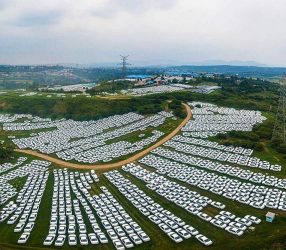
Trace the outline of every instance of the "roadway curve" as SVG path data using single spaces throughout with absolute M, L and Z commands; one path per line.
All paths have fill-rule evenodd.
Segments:
M 103 169 L 107 169 L 119 167 L 135 161 L 147 154 L 151 151 L 160 146 L 169 140 L 177 134 L 186 124 L 192 117 L 192 113 L 190 108 L 187 104 L 183 104 L 186 110 L 187 114 L 186 118 L 182 121 L 178 127 L 165 137 L 151 146 L 127 159 L 118 162 L 94 165 L 89 165 L 73 163 L 61 160 L 57 158 L 52 157 L 48 155 L 31 150 L 27 150 L 15 149 L 16 152 L 22 153 L 34 156 L 54 163 L 60 166 L 69 168 L 80 169 L 87 169 L 85 170 L 92 169 L 98 170 Z

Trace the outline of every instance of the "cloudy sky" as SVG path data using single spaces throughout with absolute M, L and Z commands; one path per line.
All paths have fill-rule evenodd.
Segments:
M 116 62 L 121 54 L 130 54 L 130 62 L 137 64 L 182 64 L 212 60 L 227 60 L 255 61 L 269 65 L 281 65 L 286 66 L 286 34 L 285 30 L 286 16 L 285 12 L 286 6 L 286 0 L 77 0 L 0 0 L 0 63 L 18 64 L 57 63 L 99 63 Z

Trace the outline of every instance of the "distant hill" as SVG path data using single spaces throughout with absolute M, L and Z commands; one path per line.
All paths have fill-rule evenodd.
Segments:
M 195 63 L 192 63 L 192 65 L 203 66 L 223 65 L 234 66 L 249 66 L 264 67 L 268 67 L 268 65 L 264 64 L 254 61 L 246 61 L 234 60 L 230 61 L 220 60 L 208 60 L 204 61 Z
M 237 74 L 241 76 L 248 77 L 281 77 L 281 76 L 286 74 L 286 68 L 282 67 L 268 67 L 246 66 L 239 66 L 225 65 L 203 66 L 185 65 L 181 65 L 183 66 L 177 66 L 167 67 L 163 70 L 165 71 L 178 72 L 182 72 L 187 73 L 185 72 L 206 73 L 213 73 L 222 74 L 233 75 Z

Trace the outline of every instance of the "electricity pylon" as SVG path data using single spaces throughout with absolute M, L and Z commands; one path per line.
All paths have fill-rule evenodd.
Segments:
M 127 65 L 131 65 L 128 63 L 127 62 L 129 55 L 125 56 L 120 55 L 122 62 L 119 64 L 122 65 L 122 77 L 125 78 L 126 76 L 127 69 Z

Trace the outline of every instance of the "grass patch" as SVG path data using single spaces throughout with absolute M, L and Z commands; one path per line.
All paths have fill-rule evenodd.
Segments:
M 23 176 L 25 177 L 17 177 L 13 179 L 8 181 L 8 183 L 12 185 L 17 191 L 18 193 L 21 190 L 26 182 L 27 178 L 27 176 Z

